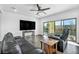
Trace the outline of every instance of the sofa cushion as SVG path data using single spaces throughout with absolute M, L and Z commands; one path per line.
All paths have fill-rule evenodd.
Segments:
M 21 53 L 21 50 L 19 45 L 12 42 L 8 42 L 6 43 L 7 47 L 5 50 L 5 53 L 13 54 L 17 54 Z
M 22 37 L 18 36 L 14 38 L 16 39 L 15 40 L 19 45 L 23 54 L 28 54 L 30 50 L 31 51 L 36 48 L 32 45 L 26 40 Z

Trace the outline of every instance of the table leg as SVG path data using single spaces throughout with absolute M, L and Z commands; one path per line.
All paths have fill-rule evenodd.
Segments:
M 42 48 L 42 41 L 41 43 L 41 50 Z
M 56 54 L 57 52 L 57 42 L 56 44 Z
M 52 48 L 54 47 L 50 46 L 50 54 L 54 53 L 53 52 Z
M 44 43 L 44 51 L 48 54 L 50 54 L 50 46 Z
M 54 53 L 54 44 L 52 47 L 52 53 Z
M 48 44 L 48 54 L 50 54 L 50 46 Z

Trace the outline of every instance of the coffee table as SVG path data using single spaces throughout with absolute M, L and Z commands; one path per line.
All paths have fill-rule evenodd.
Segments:
M 41 44 L 41 50 L 42 48 L 45 52 L 46 53 L 48 54 L 57 53 L 57 43 L 60 41 L 58 40 L 53 39 L 49 38 L 46 40 L 44 39 L 40 40 Z

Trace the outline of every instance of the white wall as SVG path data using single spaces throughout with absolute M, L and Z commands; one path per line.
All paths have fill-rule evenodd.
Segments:
M 58 20 L 70 18 L 77 18 L 77 42 L 79 42 L 79 35 L 78 37 L 79 33 L 79 7 L 71 10 L 64 11 L 56 14 L 54 14 L 51 15 L 38 19 L 41 20 L 42 24 L 39 26 L 40 30 L 40 33 L 43 34 L 43 22 L 51 21 L 56 20 Z M 40 27 L 40 26 L 41 26 L 42 27 Z
M 1 12 L 0 14 L 0 28 L 1 26 Z M 0 29 L 0 38 L 1 36 L 1 27 Z
M 37 19 L 36 22 L 36 35 L 40 35 L 41 33 L 41 25 L 42 23 L 40 19 Z
M 20 26 L 19 22 L 20 24 L 19 20 L 24 20 L 35 21 L 36 19 L 32 17 L 28 17 L 23 15 L 18 14 L 9 12 L 3 12 L 1 16 L 0 23 L 0 28 L 1 26 L 0 31 L 1 35 L 0 40 L 1 41 L 6 33 L 8 32 L 12 32 L 14 36 L 22 36 L 22 31 L 19 30 Z

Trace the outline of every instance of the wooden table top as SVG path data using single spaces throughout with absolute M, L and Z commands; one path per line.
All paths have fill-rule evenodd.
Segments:
M 41 42 L 46 44 L 52 46 L 58 42 L 59 42 L 59 40 L 51 39 L 46 39 L 48 40 L 43 39 L 39 41 L 41 41 Z

